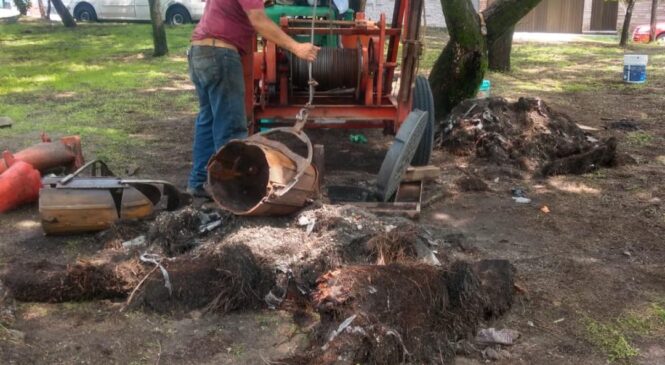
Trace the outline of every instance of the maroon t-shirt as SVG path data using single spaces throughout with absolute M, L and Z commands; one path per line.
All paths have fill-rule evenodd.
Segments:
M 192 36 L 192 40 L 201 40 L 207 38 L 211 38 L 220 39 L 235 46 L 241 54 L 246 54 L 251 51 L 252 39 L 255 33 L 247 15 L 245 11 L 264 8 L 263 0 L 207 0 L 202 18 L 196 27 Z

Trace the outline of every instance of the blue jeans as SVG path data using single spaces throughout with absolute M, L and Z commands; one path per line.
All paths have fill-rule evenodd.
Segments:
M 207 164 L 212 155 L 231 139 L 243 138 L 247 137 L 247 126 L 244 100 L 245 88 L 243 74 L 243 68 L 239 54 L 234 50 L 223 48 L 203 46 L 192 46 L 188 55 L 190 77 L 196 89 L 199 99 L 200 110 L 195 122 L 195 127 L 193 149 L 193 166 L 188 182 L 189 188 L 198 188 L 202 187 L 207 178 Z

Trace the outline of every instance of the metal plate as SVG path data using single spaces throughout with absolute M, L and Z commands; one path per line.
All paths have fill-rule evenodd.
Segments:
M 420 110 L 414 110 L 409 114 L 399 130 L 382 164 L 378 175 L 377 182 L 378 193 L 382 201 L 387 201 L 394 195 L 405 172 L 416 151 L 426 127 L 428 113 Z

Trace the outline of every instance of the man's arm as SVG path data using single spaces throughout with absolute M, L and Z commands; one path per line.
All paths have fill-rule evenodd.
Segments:
M 288 35 L 278 26 L 274 22 L 268 18 L 263 9 L 253 9 L 246 12 L 253 27 L 259 34 L 280 47 L 288 50 L 300 58 L 309 61 L 314 61 L 320 48 L 310 43 L 300 43 L 296 41 Z

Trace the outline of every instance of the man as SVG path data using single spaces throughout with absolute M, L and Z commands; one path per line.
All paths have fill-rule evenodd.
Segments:
M 278 46 L 290 51 L 296 56 L 308 61 L 315 61 L 319 48 L 310 43 L 297 43 L 266 16 L 264 9 L 263 0 L 207 0 L 204 14 L 192 35 L 192 46 L 188 55 L 190 76 L 195 86 L 199 98 L 200 110 L 195 123 L 193 150 L 193 166 L 188 183 L 188 192 L 197 197 L 209 197 L 203 187 L 207 177 L 206 165 L 212 155 L 231 139 L 247 137 L 246 115 L 244 101 L 245 88 L 253 85 L 244 85 L 243 70 L 240 56 L 252 52 L 251 46 L 255 31 Z

